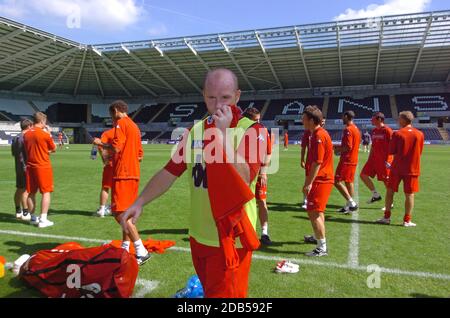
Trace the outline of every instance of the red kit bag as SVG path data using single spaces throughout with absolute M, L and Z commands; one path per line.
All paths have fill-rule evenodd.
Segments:
M 84 248 L 77 243 L 68 243 L 59 246 L 52 250 L 44 250 L 35 254 L 20 268 L 19 278 L 38 290 L 47 297 L 54 298 L 128 298 L 132 296 L 138 273 L 138 265 L 135 258 L 123 249 L 108 245 L 91 248 Z

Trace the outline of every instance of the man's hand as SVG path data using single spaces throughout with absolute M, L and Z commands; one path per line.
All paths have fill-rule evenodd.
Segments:
M 303 188 L 303 193 L 308 194 L 310 193 L 308 192 L 310 192 L 312 188 L 312 184 L 307 185 L 305 184 Z
M 93 144 L 98 146 L 102 146 L 103 144 L 100 138 L 94 138 L 93 140 Z
M 306 168 L 306 164 L 305 161 L 302 160 L 301 163 L 301 168 L 305 169 Z
M 130 218 L 132 222 L 135 225 L 142 213 L 143 209 L 142 205 L 141 205 L 136 202 L 132 205 L 132 206 L 125 211 L 121 216 L 121 220 L 120 221 L 123 231 L 128 234 L 129 232 L 127 223 Z
M 261 185 L 262 187 L 266 187 L 267 185 L 267 183 L 268 179 L 267 174 L 263 173 L 265 174 L 260 174 L 261 181 Z
M 217 110 L 213 116 L 212 116 L 215 122 L 216 127 L 222 131 L 223 132 L 225 132 L 228 127 L 229 129 L 233 118 L 233 113 L 232 115 L 231 107 L 227 105 L 224 105 Z

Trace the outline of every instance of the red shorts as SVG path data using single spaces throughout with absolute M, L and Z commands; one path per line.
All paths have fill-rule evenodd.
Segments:
M 340 162 L 336 170 L 335 179 L 338 182 L 354 183 L 355 175 L 357 167 L 356 165 L 350 165 L 344 164 Z
M 111 200 L 111 205 L 112 211 L 116 213 L 120 213 L 124 212 L 134 203 L 138 196 L 139 188 L 139 180 L 131 179 L 119 179 L 117 180 L 113 180 Z
M 42 193 L 52 193 L 54 190 L 53 177 L 53 173 L 52 168 L 33 168 L 27 167 L 26 173 L 27 185 L 27 192 L 33 194 L 37 193 L 38 189 L 42 195 Z
M 307 211 L 314 212 L 321 212 L 321 213 L 325 212 L 327 204 L 333 188 L 335 184 L 331 183 L 313 183 L 312 188 L 307 197 Z
M 400 182 L 403 181 L 404 193 L 409 194 L 411 194 L 419 192 L 419 177 L 417 176 L 401 176 L 393 174 L 392 174 L 389 179 L 387 187 L 395 192 L 398 192 Z
M 361 175 L 365 175 L 370 177 L 373 178 L 376 176 L 378 181 L 387 181 L 389 178 L 390 171 L 386 166 L 384 162 L 382 163 L 376 163 L 372 161 L 368 161 L 365 165 L 361 173 Z
M 261 178 L 258 178 L 257 184 L 256 185 L 255 196 L 256 200 L 266 200 L 267 198 L 267 185 L 263 187 L 261 184 Z
M 249 276 L 252 258 L 252 252 L 242 249 L 237 249 L 240 260 L 239 268 L 233 269 L 226 269 L 225 264 L 224 253 L 220 248 L 207 246 L 201 244 L 191 237 L 190 241 L 192 257 L 194 267 L 203 287 L 205 298 L 247 298 Z
M 102 184 L 102 188 L 105 189 L 110 189 L 112 188 L 113 180 L 113 168 L 110 166 L 108 165 L 104 167 L 103 171 Z

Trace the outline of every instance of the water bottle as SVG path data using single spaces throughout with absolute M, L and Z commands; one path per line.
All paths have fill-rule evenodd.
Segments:
M 203 288 L 199 279 L 197 275 L 195 275 L 190 277 L 186 285 L 186 287 L 178 291 L 174 296 L 174 298 L 204 298 L 204 293 Z
M 93 145 L 91 152 L 91 158 L 92 160 L 96 160 L 97 157 L 98 147 L 97 145 Z

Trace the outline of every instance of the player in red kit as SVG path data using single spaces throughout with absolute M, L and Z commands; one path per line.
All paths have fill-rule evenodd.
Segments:
M 389 170 L 388 168 L 392 162 L 392 156 L 389 155 L 389 144 L 392 138 L 393 132 L 391 128 L 384 124 L 385 118 L 384 113 L 378 112 L 372 116 L 372 123 L 375 127 L 371 134 L 372 146 L 368 160 L 363 169 L 360 176 L 363 182 L 372 193 L 372 197 L 366 203 L 371 204 L 382 200 L 382 196 L 376 189 L 374 184 L 371 179 L 377 177 L 377 179 L 387 185 L 389 174 Z
M 391 208 L 394 197 L 394 193 L 398 192 L 399 188 L 399 184 L 403 181 L 403 188 L 405 195 L 405 212 L 403 225 L 406 227 L 414 227 L 417 225 L 411 222 L 411 217 L 414 206 L 414 197 L 415 193 L 419 192 L 419 182 L 421 157 L 424 145 L 424 136 L 422 132 L 412 126 L 414 116 L 411 111 L 400 112 L 398 119 L 400 130 L 394 133 L 389 148 L 389 154 L 394 155 L 389 181 L 387 187 L 385 206 L 385 214 L 383 218 L 377 221 L 377 223 L 384 224 L 391 224 Z
M 303 122 L 305 126 L 311 133 L 310 146 L 309 150 L 310 166 L 308 176 L 305 182 L 304 192 L 308 193 L 307 199 L 308 203 L 307 210 L 314 232 L 314 236 L 305 236 L 305 242 L 317 244 L 317 247 L 311 252 L 306 254 L 306 256 L 317 257 L 328 256 L 325 228 L 325 218 L 324 214 L 328 200 L 332 191 L 334 182 L 333 165 L 333 147 L 330 135 L 321 125 L 323 118 L 322 111 L 316 106 L 308 106 L 303 113 Z
M 358 206 L 354 199 L 354 180 L 358 162 L 359 150 L 361 139 L 361 134 L 358 128 L 354 123 L 355 113 L 352 111 L 346 111 L 343 116 L 343 122 L 345 126 L 342 139 L 341 145 L 334 147 L 336 154 L 340 154 L 340 159 L 339 164 L 336 170 L 335 181 L 335 185 L 343 197 L 347 200 L 347 204 L 339 211 L 347 214 L 358 210 Z

